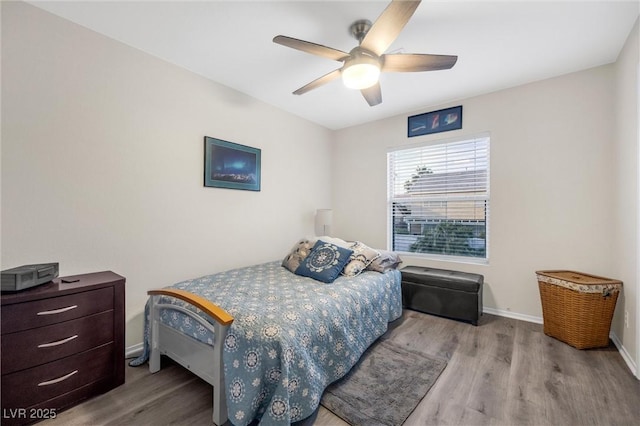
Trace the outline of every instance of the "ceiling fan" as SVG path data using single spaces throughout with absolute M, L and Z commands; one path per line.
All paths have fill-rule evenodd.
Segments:
M 350 88 L 359 89 L 370 106 L 375 106 L 382 102 L 381 88 L 378 80 L 380 72 L 414 72 L 451 69 L 455 64 L 458 56 L 425 54 L 388 54 L 384 53 L 398 36 L 417 8 L 421 1 L 393 0 L 373 24 L 367 20 L 359 20 L 350 25 L 350 31 L 360 44 L 348 53 L 343 51 L 314 43 L 281 35 L 274 37 L 273 42 L 295 49 L 344 63 L 341 67 L 309 83 L 293 92 L 293 94 L 300 95 L 332 81 L 341 76 L 345 85 Z

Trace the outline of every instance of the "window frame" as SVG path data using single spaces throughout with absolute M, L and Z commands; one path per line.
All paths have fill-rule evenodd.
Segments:
M 485 253 L 484 257 L 465 256 L 415 252 L 394 250 L 403 255 L 429 260 L 463 263 L 488 265 L 490 258 L 490 213 L 491 209 L 490 180 L 491 175 L 490 168 L 491 135 L 488 131 L 475 134 L 451 138 L 423 140 L 415 143 L 387 148 L 387 164 L 386 168 L 387 178 L 387 199 L 386 212 L 387 220 L 387 250 L 393 250 L 394 234 L 394 221 L 393 206 L 398 197 L 394 197 L 393 193 L 390 161 L 392 152 L 416 149 L 438 145 L 444 145 L 476 140 L 477 139 L 486 139 L 487 146 L 486 151 L 486 196 L 481 195 L 429 197 L 434 202 L 440 201 L 469 200 L 485 200 L 486 206 L 485 221 Z

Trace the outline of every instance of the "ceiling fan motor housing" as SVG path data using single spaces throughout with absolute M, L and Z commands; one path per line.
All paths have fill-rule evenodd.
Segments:
M 354 22 L 350 27 L 350 34 L 357 39 L 360 44 L 364 38 L 372 25 L 371 21 L 364 19 L 360 20 Z

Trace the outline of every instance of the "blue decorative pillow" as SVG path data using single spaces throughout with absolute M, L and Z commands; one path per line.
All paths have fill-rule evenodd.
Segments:
M 344 248 L 319 240 L 315 244 L 311 252 L 300 264 L 295 272 L 298 275 L 309 277 L 329 284 L 335 280 L 348 262 L 353 251 L 349 249 Z

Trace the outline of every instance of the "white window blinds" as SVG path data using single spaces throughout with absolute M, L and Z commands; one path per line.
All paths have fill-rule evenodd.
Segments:
M 483 136 L 470 139 L 425 144 L 420 146 L 395 150 L 388 153 L 388 212 L 391 233 L 390 238 L 392 251 L 420 253 L 438 256 L 457 256 L 487 259 L 489 204 L 489 136 Z

